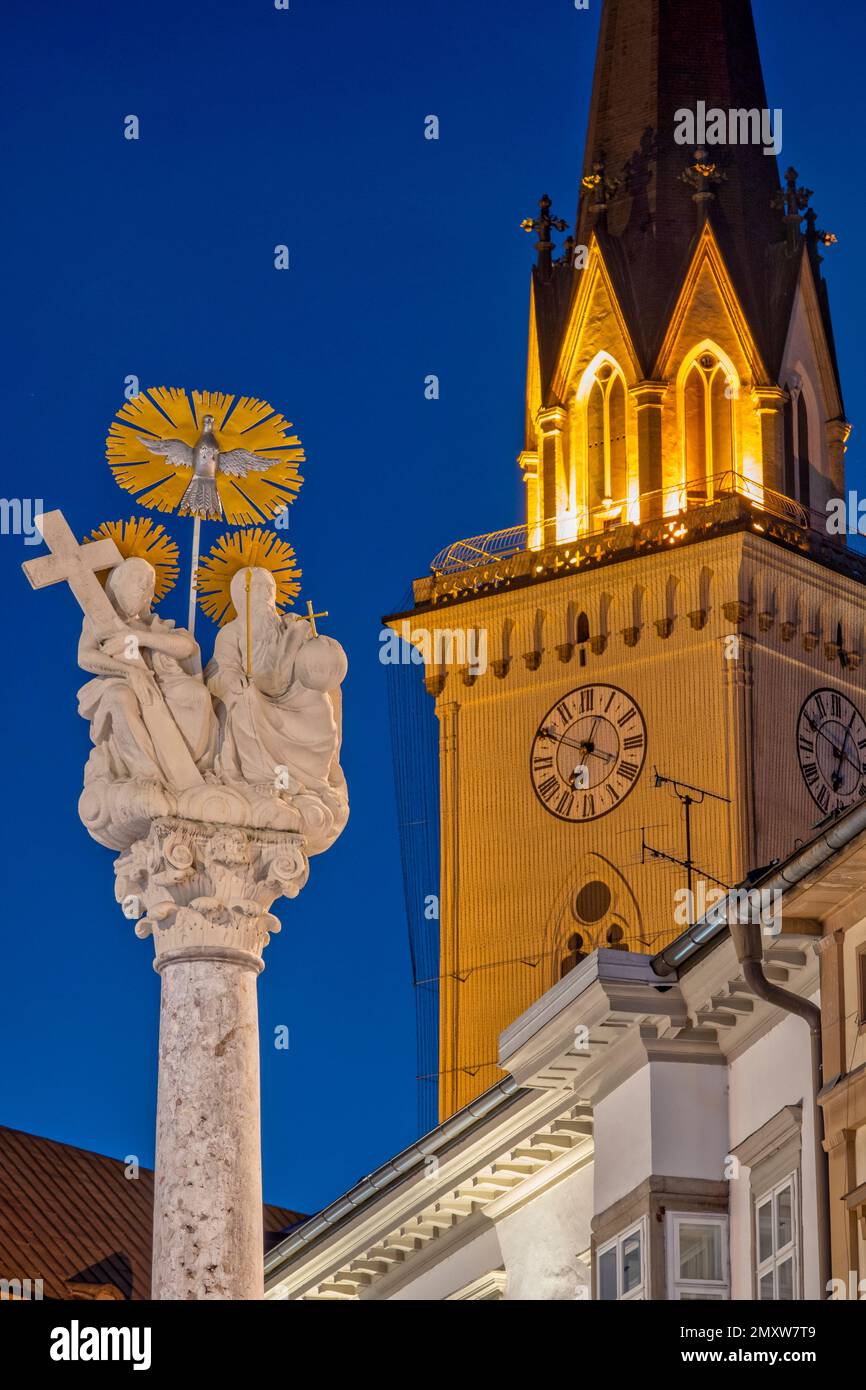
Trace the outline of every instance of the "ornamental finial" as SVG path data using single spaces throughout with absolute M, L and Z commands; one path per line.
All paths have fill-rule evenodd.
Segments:
M 550 236 L 552 229 L 563 233 L 570 225 L 561 218 L 552 217 L 550 211 L 553 202 L 545 192 L 539 202 L 540 213 L 536 219 L 525 219 L 520 225 L 522 230 L 528 233 L 537 232 L 539 239 L 536 245 L 538 256 L 538 269 L 549 273 L 552 265 L 552 253 L 554 245 Z
M 810 201 L 813 195 L 813 190 L 803 187 L 798 187 L 799 172 L 792 165 L 785 173 L 785 189 L 779 189 L 772 199 L 772 207 L 785 213 L 785 218 L 789 248 L 795 251 L 800 242 L 802 219 L 808 213 Z
M 699 148 L 693 152 L 693 163 L 681 172 L 681 180 L 693 188 L 693 199 L 697 208 L 699 225 L 706 220 L 709 204 L 716 196 L 714 189 L 721 183 L 727 180 L 727 174 L 710 160 L 706 150 Z
M 610 178 L 607 174 L 605 159 L 602 154 L 593 164 L 592 172 L 581 178 L 581 192 L 590 198 L 589 211 L 594 217 L 606 213 L 609 204 L 621 186 L 621 180 Z
M 838 244 L 838 238 L 833 232 L 817 228 L 817 214 L 813 208 L 809 207 L 805 213 L 807 228 L 805 234 L 805 239 L 810 255 L 818 268 L 822 264 L 823 260 L 819 253 L 818 247 L 830 247 Z

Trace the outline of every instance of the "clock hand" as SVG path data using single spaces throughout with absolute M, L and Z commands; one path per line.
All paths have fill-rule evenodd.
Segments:
M 584 750 L 586 746 L 583 742 L 578 743 L 568 739 L 566 737 L 557 735 L 549 730 L 544 730 L 544 737 L 552 741 L 580 750 Z
M 606 762 L 614 761 L 613 755 L 588 747 L 590 740 L 578 743 L 563 736 L 559 736 L 549 730 L 544 730 L 544 737 L 550 740 L 576 749 L 585 756 L 595 756 Z
M 596 750 L 594 749 L 587 752 L 586 756 L 591 757 L 596 757 L 608 763 L 613 762 L 615 756 L 601 750 Z
M 847 753 L 847 745 L 856 713 L 853 713 L 844 734 L 841 746 L 838 750 L 837 755 L 836 767 L 831 780 L 833 784 L 834 790 L 838 792 L 841 782 L 841 767 L 843 756 L 850 764 L 852 761 Z
M 845 750 L 845 744 L 840 748 L 835 742 L 811 717 L 807 715 L 806 720 L 815 735 L 822 738 L 829 743 L 831 747 L 837 755 L 844 753 L 845 759 L 859 774 L 861 771 L 859 764 L 855 763 Z M 848 735 L 846 731 L 846 744 Z

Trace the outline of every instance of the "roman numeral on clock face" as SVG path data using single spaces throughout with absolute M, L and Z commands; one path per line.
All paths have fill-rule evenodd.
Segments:
M 552 776 L 545 780 L 538 788 L 539 793 L 545 801 L 549 801 L 558 789 L 559 785 L 558 779 Z

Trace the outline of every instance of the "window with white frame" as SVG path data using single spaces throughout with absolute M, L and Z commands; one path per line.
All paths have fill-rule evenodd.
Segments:
M 797 1176 L 794 1172 L 755 1202 L 755 1239 L 757 1296 L 760 1301 L 791 1301 L 799 1298 L 798 1207 Z
M 597 1255 L 597 1296 L 600 1301 L 646 1300 L 647 1296 L 647 1235 L 646 1220 L 642 1219 L 639 1223 L 599 1248 Z
M 727 1216 L 696 1213 L 669 1213 L 667 1217 L 667 1245 L 668 1299 L 684 1301 L 722 1301 L 730 1298 L 728 1236 Z

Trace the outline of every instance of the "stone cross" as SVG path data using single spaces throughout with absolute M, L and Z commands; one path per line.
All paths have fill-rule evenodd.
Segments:
M 126 631 L 126 627 L 96 576 L 96 571 L 112 568 L 124 558 L 110 537 L 80 546 L 61 511 L 56 510 L 37 517 L 36 523 L 51 553 L 23 563 L 22 567 L 32 587 L 38 589 L 62 582 L 67 583 L 85 615 L 91 621 L 100 640 L 117 633 Z M 142 706 L 142 717 L 150 735 L 168 786 L 181 790 L 202 785 L 204 780 L 193 759 L 182 736 L 163 699 L 156 682 L 152 681 L 152 700 Z
M 32 587 L 38 589 L 66 581 L 82 610 L 91 619 L 100 640 L 124 629 L 124 625 L 96 576 L 96 572 L 115 567 L 123 558 L 113 539 L 106 538 L 84 545 L 79 545 L 62 512 L 58 510 L 37 516 L 36 524 L 51 553 L 23 563 L 22 568 Z

